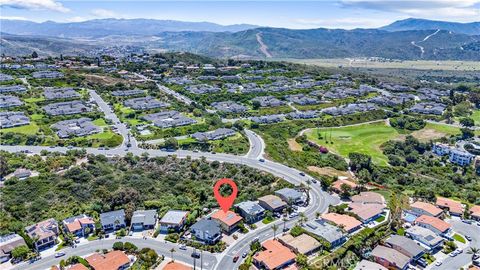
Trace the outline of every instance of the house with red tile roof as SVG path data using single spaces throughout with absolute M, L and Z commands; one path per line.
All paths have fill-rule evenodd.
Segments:
M 172 262 L 167 263 L 162 269 L 163 270 L 192 270 L 193 268 L 189 266 L 176 262 L 170 261 Z
M 256 266 L 262 269 L 272 270 L 277 269 L 281 269 L 295 262 L 296 255 L 287 247 L 286 247 L 276 240 L 268 240 L 261 244 L 264 250 L 259 252 L 252 257 Z
M 475 220 L 480 221 L 480 206 L 476 205 L 470 208 L 470 212 L 471 218 Z
M 464 212 L 464 207 L 460 202 L 450 199 L 442 197 L 437 197 L 436 204 L 438 207 L 449 212 L 450 214 L 451 215 L 462 216 Z
M 381 194 L 374 192 L 369 191 L 365 192 L 361 192 L 360 194 L 352 196 L 350 200 L 354 203 L 373 204 L 385 204 L 385 200 L 383 196 Z
M 348 209 L 348 211 L 354 214 L 359 217 L 361 221 L 365 224 L 369 223 L 375 220 L 380 217 L 384 213 L 385 209 L 385 205 L 383 204 L 367 203 L 350 203 Z
M 78 237 L 85 237 L 87 234 L 87 232 L 93 232 L 95 229 L 95 222 L 92 218 L 87 216 L 83 214 L 84 215 L 80 215 L 76 216 L 63 220 L 63 222 L 64 228 L 66 233 L 70 233 Z
M 210 216 L 213 220 L 217 220 L 221 227 L 223 232 L 227 233 L 228 234 L 232 232 L 242 220 L 242 217 L 237 214 L 237 213 L 230 211 L 225 212 L 222 210 L 218 210 Z
M 352 233 L 361 228 L 362 224 L 363 223 L 353 217 L 348 215 L 339 214 L 335 213 L 325 213 L 327 214 L 322 214 L 321 218 L 342 228 L 348 233 Z
M 78 264 L 75 264 L 71 266 L 66 268 L 66 270 L 90 270 L 87 267 L 80 263 L 76 263 Z
M 342 185 L 346 185 L 353 189 L 357 188 L 357 184 L 351 181 L 344 179 L 338 179 L 338 180 L 332 183 L 331 188 L 333 191 L 338 193 L 341 192 L 342 189 L 341 188 Z
M 90 265 L 94 270 L 120 270 L 127 269 L 130 265 L 130 260 L 126 254 L 121 251 L 117 250 L 116 251 L 112 251 L 108 253 L 104 254 L 95 253 L 85 258 L 85 259 Z
M 448 235 L 451 230 L 451 225 L 448 223 L 438 218 L 425 215 L 422 215 L 415 220 L 415 224 L 428 229 L 432 231 L 438 235 L 444 236 L 448 236 Z
M 436 206 L 432 204 L 425 202 L 419 201 L 417 201 L 410 205 L 412 213 L 413 212 L 416 216 L 426 215 L 439 218 L 443 215 L 443 210 Z

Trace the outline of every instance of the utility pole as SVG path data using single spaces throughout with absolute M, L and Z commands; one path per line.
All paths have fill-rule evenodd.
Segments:
M 200 269 L 201 270 L 202 270 L 203 264 L 203 250 L 200 250 L 201 257 L 200 255 L 201 262 Z

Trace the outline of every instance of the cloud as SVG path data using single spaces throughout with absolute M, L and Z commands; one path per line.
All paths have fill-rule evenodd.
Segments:
M 101 18 L 109 18 L 116 17 L 116 13 L 110 10 L 104 9 L 95 9 L 90 12 L 93 16 Z
M 62 5 L 63 4 L 54 0 L 0 0 L 0 6 L 6 6 L 19 9 L 38 10 L 48 10 L 66 13 L 70 11 L 70 10 Z
M 382 26 L 391 23 L 390 19 L 363 18 L 333 18 L 325 19 L 311 18 L 307 19 L 303 18 L 293 20 L 294 23 L 302 26 L 301 28 L 309 27 L 312 28 L 320 27 L 331 28 L 352 29 L 355 28 L 374 28 Z
M 30 20 L 26 18 L 27 17 L 15 16 L 0 16 L 0 19 L 9 20 Z
M 433 18 L 451 18 L 462 19 L 466 21 L 475 20 L 480 16 L 480 10 L 477 5 L 480 4 L 480 0 L 422 0 L 418 1 L 408 0 L 339 0 L 340 5 L 347 8 L 357 8 L 381 11 L 399 13 L 404 15 L 420 17 L 424 18 L 428 17 Z

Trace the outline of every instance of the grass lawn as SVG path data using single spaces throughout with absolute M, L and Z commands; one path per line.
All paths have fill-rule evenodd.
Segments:
M 470 116 L 473 120 L 474 118 L 475 124 L 475 125 L 479 126 L 480 124 L 480 110 L 474 110 L 472 115 Z
M 45 118 L 43 117 L 47 117 L 45 115 L 41 114 L 32 114 L 30 117 L 31 120 L 39 120 Z
M 378 217 L 375 221 L 376 222 L 378 222 L 379 223 L 384 221 L 385 220 L 385 216 L 381 215 L 383 216 Z
M 316 142 L 321 145 L 324 145 L 332 151 L 344 157 L 348 157 L 348 153 L 357 152 L 366 154 L 371 156 L 374 162 L 380 165 L 387 165 L 388 158 L 382 153 L 380 147 L 382 144 L 399 136 L 399 133 L 393 128 L 388 126 L 384 123 L 373 123 L 364 125 L 327 129 L 314 129 L 306 133 L 308 139 Z M 330 129 L 331 131 L 331 140 L 333 143 L 326 144 L 325 138 L 319 140 L 318 131 L 323 132 L 323 136 L 328 138 L 330 141 Z
M 401 236 L 404 236 L 405 234 L 405 229 L 404 228 L 400 228 L 397 230 L 397 234 Z
M 263 224 L 268 224 L 274 221 L 274 218 L 271 218 L 265 217 L 262 221 Z
M 33 122 L 32 122 L 28 125 L 20 126 L 16 127 L 1 129 L 1 132 L 7 133 L 10 132 L 19 133 L 27 135 L 34 135 L 39 131 L 39 127 Z
M 102 118 L 100 118 L 95 120 L 94 119 L 93 124 L 94 124 L 98 126 L 107 126 L 107 125 L 104 119 Z
M 43 97 L 34 97 L 30 98 L 26 98 L 23 100 L 27 103 L 34 103 L 43 101 L 46 99 Z
M 457 241 L 465 244 L 466 242 L 465 238 L 458 234 L 455 234 L 453 237 L 453 239 Z

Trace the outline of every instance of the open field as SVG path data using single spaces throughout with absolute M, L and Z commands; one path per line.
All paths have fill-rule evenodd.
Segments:
M 345 171 L 341 171 L 334 168 L 328 167 L 323 167 L 311 166 L 307 166 L 308 170 L 319 174 L 328 176 L 333 177 L 339 176 L 340 177 L 345 177 L 349 179 L 347 180 L 353 180 L 351 174 Z
M 289 147 L 289 149 L 293 151 L 302 151 L 302 146 L 294 140 L 296 139 L 294 138 L 290 138 L 292 139 L 288 139 L 288 142 L 287 140 Z
M 28 125 L 20 126 L 16 127 L 1 129 L 0 131 L 6 133 L 11 132 L 15 133 L 19 133 L 27 135 L 34 135 L 39 131 L 39 127 L 33 122 L 32 122 Z
M 444 70 L 467 71 L 476 71 L 480 70 L 480 62 L 476 61 L 430 61 L 426 60 L 408 61 L 402 61 L 398 60 L 392 61 L 375 61 L 363 59 L 343 58 L 345 59 L 278 59 L 290 62 L 333 68 L 341 67 L 364 68 L 371 68 L 378 69 L 382 68 L 403 69 L 435 70 Z
M 382 144 L 390 140 L 397 138 L 399 134 L 395 129 L 383 123 L 373 123 L 364 125 L 327 129 L 314 129 L 306 132 L 307 138 L 321 145 L 324 145 L 330 150 L 344 157 L 348 157 L 348 153 L 356 152 L 363 153 L 371 156 L 374 162 L 380 165 L 387 165 L 388 158 L 382 153 L 380 148 Z M 324 138 L 320 139 L 318 135 L 319 130 Z M 326 137 L 330 142 L 330 135 L 331 137 L 331 143 L 326 144 Z
M 475 123 L 476 126 L 480 126 L 480 110 L 475 110 L 471 116 L 472 119 L 474 119 Z
M 427 123 L 427 125 L 421 130 L 415 131 L 410 134 L 419 140 L 424 141 L 435 140 L 444 137 L 448 137 L 452 135 L 457 135 L 461 133 L 459 128 L 451 126 L 438 124 Z

